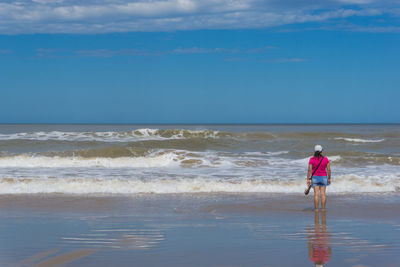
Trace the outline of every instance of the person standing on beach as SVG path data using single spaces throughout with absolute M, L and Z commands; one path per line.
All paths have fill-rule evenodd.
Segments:
M 323 149 L 321 145 L 316 145 L 314 149 L 314 156 L 310 158 L 309 162 L 307 178 L 307 185 L 310 185 L 312 182 L 312 186 L 314 189 L 314 202 L 315 210 L 318 211 L 319 207 L 320 197 L 321 199 L 321 206 L 322 210 L 325 210 L 326 204 L 326 187 L 331 184 L 331 175 L 330 164 L 328 158 L 322 155 Z M 313 172 L 315 174 L 312 176 Z

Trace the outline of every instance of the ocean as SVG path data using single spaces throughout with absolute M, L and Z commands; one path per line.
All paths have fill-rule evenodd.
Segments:
M 400 124 L 388 125 L 51 125 L 22 125 L 18 124 L 8 125 L 2 124 L 0 128 L 0 195 L 35 194 L 114 195 L 188 193 L 211 193 L 215 194 L 234 193 L 265 193 L 302 194 L 305 188 L 308 159 L 313 153 L 314 145 L 319 144 L 324 147 L 324 154 L 331 161 L 332 183 L 328 188 L 328 193 L 339 194 L 364 193 L 400 193 Z

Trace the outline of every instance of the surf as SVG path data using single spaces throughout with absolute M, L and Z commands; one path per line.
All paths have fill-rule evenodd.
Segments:
M 167 178 L 143 180 L 132 177 L 131 179 L 107 178 L 56 178 L 0 178 L 0 194 L 49 194 L 53 193 L 70 194 L 115 194 L 119 195 L 140 194 L 172 194 L 195 193 L 270 193 L 301 194 L 304 186 L 304 179 L 274 180 L 260 178 L 256 179 L 218 179 L 198 178 L 186 179 L 174 178 L 176 179 Z M 391 193 L 400 191 L 400 183 L 396 175 L 388 175 L 384 177 L 350 174 L 338 176 L 332 179 L 332 184 L 327 189 L 329 193 L 345 194 L 358 193 Z

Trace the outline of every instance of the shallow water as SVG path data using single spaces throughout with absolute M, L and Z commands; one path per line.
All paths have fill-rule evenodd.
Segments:
M 64 259 L 69 266 L 313 266 L 315 261 L 321 258 L 327 266 L 399 266 L 400 256 L 399 198 L 386 195 L 378 197 L 365 195 L 329 196 L 328 211 L 316 213 L 311 209 L 312 198 L 278 194 L 267 196 L 263 194 L 243 194 L 145 195 L 130 197 L 71 197 L 52 195 L 32 196 L 1 196 L 0 201 L 2 213 L 0 223 L 0 262 L 2 266 L 58 266 L 46 264 Z

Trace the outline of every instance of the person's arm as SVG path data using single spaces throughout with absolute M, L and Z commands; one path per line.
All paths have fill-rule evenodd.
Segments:
M 327 169 L 328 177 L 328 184 L 331 184 L 331 174 L 330 163 L 328 163 L 326 169 Z
M 312 164 L 309 164 L 308 168 L 307 179 L 307 185 L 310 185 L 311 181 L 312 168 Z

